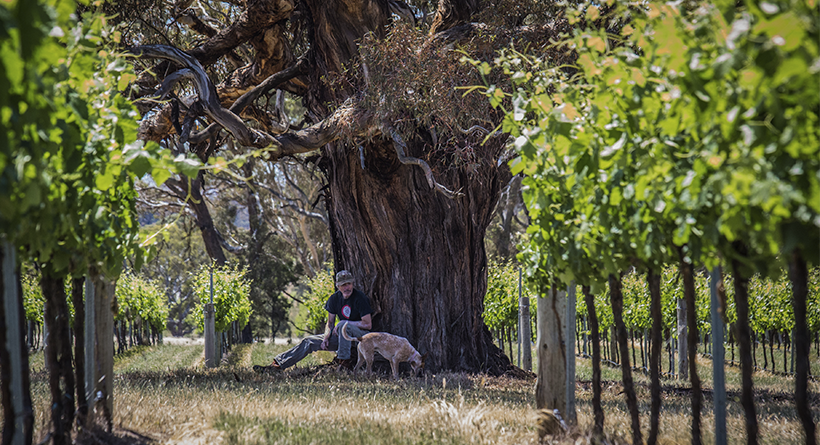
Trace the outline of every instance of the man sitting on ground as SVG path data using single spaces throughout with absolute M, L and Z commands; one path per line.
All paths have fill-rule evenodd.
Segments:
M 336 274 L 336 284 L 338 291 L 331 295 L 325 304 L 325 308 L 329 314 L 324 334 L 319 334 L 306 337 L 296 346 L 276 356 L 270 366 L 266 367 L 257 365 L 253 367 L 255 371 L 276 370 L 283 370 L 294 365 L 311 353 L 320 350 L 336 350 L 340 367 L 351 369 L 354 364 L 351 358 L 351 342 L 341 336 L 341 329 L 345 324 L 349 325 L 346 332 L 360 338 L 372 328 L 372 311 L 368 297 L 361 291 L 353 287 L 354 276 L 347 270 L 342 270 Z M 341 322 L 336 326 L 336 316 Z

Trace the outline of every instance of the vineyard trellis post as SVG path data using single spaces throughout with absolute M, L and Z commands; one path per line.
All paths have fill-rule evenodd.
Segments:
M 573 340 L 575 332 L 576 308 L 576 287 L 573 280 L 568 286 L 566 306 L 565 325 L 566 330 L 564 338 L 566 339 L 566 391 L 565 395 L 566 403 L 566 422 L 572 425 L 576 424 L 575 393 L 575 343 Z
M 91 386 L 93 390 L 93 402 L 89 404 L 89 421 L 92 417 L 99 418 L 101 415 L 105 422 L 106 429 L 110 432 L 113 427 L 113 397 L 114 321 L 113 304 L 115 293 L 115 282 L 105 276 L 100 272 L 92 271 L 91 275 L 94 286 L 94 322 L 94 335 L 89 337 L 93 343 L 93 360 L 89 364 L 93 363 L 94 377 Z
M 685 301 L 682 295 L 676 297 L 677 307 L 677 355 L 678 361 L 677 370 L 678 378 L 682 380 L 688 380 L 688 359 L 687 328 L 687 318 Z M 672 367 L 672 373 L 675 374 L 674 367 Z
M 96 314 L 95 303 L 95 290 L 93 282 L 89 276 L 85 281 L 85 330 L 84 334 L 85 346 L 84 350 L 85 356 L 85 394 L 87 406 L 94 407 L 95 369 L 95 351 L 96 331 L 95 318 Z
M 521 267 L 519 265 L 519 281 L 518 285 L 519 289 L 519 342 L 520 358 L 519 363 L 522 368 L 528 371 L 532 371 L 531 336 L 530 307 L 530 302 L 528 297 L 523 296 L 522 273 Z
M 3 294 L 3 303 L 0 307 L 0 352 L 4 369 L 0 375 L 3 399 L 8 400 L 3 402 L 4 414 L 4 427 L 1 442 L 15 445 L 30 444 L 32 440 L 33 416 L 28 378 L 29 373 L 27 352 L 24 346 L 22 306 L 17 283 L 15 249 L 10 242 L 3 240 L 0 253 L 0 290 Z
M 719 267 L 715 267 L 712 271 L 710 278 L 710 297 L 711 335 L 713 343 L 712 361 L 713 367 L 713 401 L 714 409 L 715 445 L 723 445 L 727 444 L 726 419 L 726 402 L 724 356 L 724 346 L 723 342 L 724 332 L 723 322 L 719 308 L 718 285 L 721 273 Z
M 565 361 L 568 357 L 566 343 L 563 338 L 563 324 L 561 318 L 565 312 L 566 296 L 564 291 L 559 291 L 554 284 L 547 291 L 546 295 L 540 296 L 537 301 L 537 357 L 538 363 L 536 387 L 536 408 L 541 409 L 557 409 L 563 417 L 566 412 L 566 365 Z
M 210 299 L 209 304 L 205 305 L 204 311 L 205 361 L 206 368 L 213 368 L 218 366 L 216 342 L 215 321 L 215 313 L 213 299 L 213 265 L 211 265 L 209 273 L 210 285 Z
M 789 349 L 790 355 L 790 373 L 794 373 L 795 372 L 794 367 L 795 369 L 795 355 L 793 346 L 795 337 L 795 330 L 794 328 L 791 330 L 789 346 L 790 345 Z
M 75 418 L 78 425 L 85 425 L 88 411 L 87 396 L 85 380 L 85 371 L 86 367 L 85 356 L 85 313 L 84 294 L 85 290 L 84 286 L 86 279 L 85 277 L 71 278 L 71 299 L 75 312 L 72 326 L 73 334 L 73 357 L 74 363 L 75 397 L 77 402 Z

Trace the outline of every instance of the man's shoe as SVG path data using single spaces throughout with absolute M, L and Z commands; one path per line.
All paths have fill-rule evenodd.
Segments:
M 352 359 L 337 359 L 338 361 L 338 366 L 337 370 L 339 371 L 346 370 L 351 370 L 354 368 L 354 364 Z
M 254 371 L 260 373 L 272 373 L 280 371 L 282 371 L 282 369 L 275 361 L 272 365 L 268 366 L 254 365 L 253 368 Z

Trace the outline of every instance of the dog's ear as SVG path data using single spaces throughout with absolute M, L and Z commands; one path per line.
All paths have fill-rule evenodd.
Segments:
M 429 353 L 424 353 L 421 357 L 422 365 L 426 360 L 426 359 Z

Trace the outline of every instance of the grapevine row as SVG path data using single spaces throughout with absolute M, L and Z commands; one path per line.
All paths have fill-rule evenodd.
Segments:
M 531 221 L 520 257 L 532 287 L 539 293 L 576 282 L 589 306 L 609 288 L 608 301 L 620 356 L 624 392 L 631 422 L 633 443 L 644 443 L 630 364 L 628 324 L 651 325 L 651 344 L 660 345 L 664 323 L 664 267 L 673 263 L 679 272 L 686 315 L 693 443 L 700 443 L 702 396 L 695 362 L 698 339 L 697 268 L 723 268 L 734 278 L 723 289 L 733 289 L 734 314 L 733 335 L 738 342 L 747 439 L 754 444 L 759 434 L 752 385 L 754 331 L 789 328 L 784 319 L 755 313 L 757 301 L 750 297 L 755 273 L 775 280 L 762 291 L 775 293 L 783 269 L 788 270 L 794 317 L 796 370 L 795 403 L 809 444 L 816 440 L 807 395 L 810 326 L 809 267 L 820 265 L 820 114 L 820 90 L 816 81 L 820 11 L 801 1 L 697 3 L 696 4 L 650 2 L 638 7 L 618 3 L 569 5 L 565 19 L 576 27 L 555 44 L 573 58 L 572 66 L 555 67 L 548 58 L 530 57 L 513 49 L 496 60 L 496 67 L 508 75 L 509 85 L 488 85 L 485 92 L 492 105 L 505 111 L 502 131 L 511 133 L 519 156 L 510 163 L 513 174 L 523 174 L 522 191 Z M 653 347 L 650 359 L 651 391 L 649 443 L 656 443 L 660 407 L 660 348 Z M 628 271 L 635 268 L 647 277 L 649 316 L 638 314 L 628 303 Z M 604 417 L 600 403 L 600 370 L 593 359 L 593 406 L 596 432 L 602 432 Z M 595 345 L 600 332 L 594 307 L 588 307 Z M 759 301 L 767 312 L 779 311 L 777 297 Z

